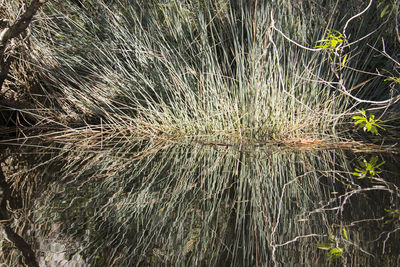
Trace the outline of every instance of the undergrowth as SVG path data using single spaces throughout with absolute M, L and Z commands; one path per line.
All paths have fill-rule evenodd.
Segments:
M 327 189 L 319 184 L 320 177 L 342 180 L 348 190 L 359 187 L 345 175 L 351 173 L 348 163 L 340 161 L 334 152 L 314 152 L 310 157 L 298 152 L 283 156 L 267 146 L 272 143 L 285 144 L 331 143 L 336 140 L 347 141 L 354 140 L 352 116 L 364 109 L 377 115 L 375 122 L 393 122 L 397 120 L 398 85 L 396 79 L 388 80 L 381 70 L 387 69 L 396 77 L 396 58 L 389 60 L 380 40 L 389 36 L 386 28 L 394 27 L 389 13 L 382 16 L 374 16 L 379 8 L 374 4 L 354 20 L 349 19 L 366 8 L 365 1 L 325 1 L 325 5 L 312 1 L 249 1 L 203 0 L 195 1 L 83 0 L 78 6 L 68 1 L 55 0 L 48 2 L 32 28 L 30 63 L 38 74 L 38 83 L 42 88 L 42 96 L 31 95 L 37 109 L 19 109 L 21 113 L 34 119 L 34 123 L 20 131 L 26 136 L 7 141 L 36 148 L 46 161 L 31 169 L 57 164 L 59 180 L 49 182 L 42 198 L 33 203 L 40 210 L 29 215 L 37 224 L 36 232 L 50 233 L 49 225 L 58 223 L 62 233 L 82 243 L 75 253 L 80 253 L 93 266 L 147 264 L 171 264 L 179 262 L 195 265 L 240 265 L 247 266 L 274 261 L 285 253 L 280 248 L 294 243 L 309 225 L 314 231 L 326 225 L 324 214 L 309 214 L 303 209 L 318 210 L 313 197 L 321 197 Z M 287 218 L 290 208 L 311 220 L 317 216 L 320 223 L 294 227 Z M 342 41 L 332 49 L 317 46 L 330 37 L 340 36 Z M 255 156 L 249 152 L 249 146 L 268 150 Z M 324 234 L 314 234 L 305 238 L 322 238 Z M 104 236 L 108 237 L 103 245 L 99 240 Z M 389 133 L 391 127 L 384 124 Z M 335 202 L 329 199 L 328 206 Z

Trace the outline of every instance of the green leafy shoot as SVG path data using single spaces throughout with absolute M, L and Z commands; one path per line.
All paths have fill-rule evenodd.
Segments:
M 330 250 L 327 255 L 329 261 L 333 262 L 334 261 L 339 258 L 342 258 L 343 256 L 343 249 L 341 248 L 334 248 Z
M 394 77 L 389 77 L 383 80 L 385 81 L 389 81 L 394 82 L 400 84 L 400 78 L 398 77 L 396 77 L 392 76 Z
M 361 109 L 360 112 L 362 116 L 353 116 L 352 119 L 357 120 L 353 123 L 356 125 L 358 125 L 358 128 L 363 128 L 364 131 L 366 131 L 370 132 L 375 135 L 379 135 L 378 128 L 385 130 L 383 127 L 378 124 L 382 120 L 377 120 L 373 114 L 372 113 L 368 119 L 364 109 Z
M 316 246 L 320 249 L 325 250 L 329 250 L 334 247 L 335 243 L 335 237 L 333 233 L 332 232 L 329 236 L 328 242 L 320 243 L 316 244 Z
M 360 168 L 358 170 L 356 167 L 355 172 L 351 173 L 355 176 L 358 176 L 359 179 L 361 179 L 369 175 L 371 179 L 377 174 L 383 172 L 379 170 L 376 170 L 385 163 L 384 161 L 378 164 L 378 158 L 377 156 L 373 156 L 368 163 L 365 159 L 358 164 L 360 164 Z
M 317 248 L 322 250 L 326 250 L 328 251 L 327 256 L 328 261 L 332 262 L 339 258 L 342 258 L 343 256 L 343 248 L 339 247 L 337 243 L 336 245 L 335 238 L 335 237 L 332 233 L 329 237 L 329 240 L 326 242 L 316 244 Z M 346 230 L 343 227 L 343 233 L 346 239 L 348 239 Z
M 400 84 L 400 77 L 396 77 L 396 75 L 395 75 L 391 72 L 385 69 L 382 70 L 385 71 L 388 75 L 386 79 L 384 79 L 384 81 L 388 81 Z
M 316 48 L 321 48 L 324 50 L 328 50 L 328 51 L 337 49 L 342 44 L 344 40 L 343 38 L 343 34 L 335 30 L 331 29 L 332 30 L 328 30 L 328 34 L 327 35 L 324 39 L 317 41 L 317 43 L 321 43 L 323 44 L 313 47 Z

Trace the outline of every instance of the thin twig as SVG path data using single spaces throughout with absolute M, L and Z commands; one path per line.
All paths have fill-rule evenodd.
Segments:
M 273 25 L 272 28 L 282 35 L 285 39 L 294 44 L 297 45 L 297 46 L 309 51 L 313 51 L 314 52 L 323 50 L 321 49 L 323 48 L 318 48 L 318 49 L 306 47 L 298 43 L 286 36 L 283 32 L 278 29 Z
M 275 21 L 273 16 L 273 12 L 271 10 L 270 15 L 271 19 L 270 28 L 277 31 L 279 33 L 287 40 L 292 43 L 306 50 L 313 51 L 319 51 L 323 49 L 321 48 L 316 49 L 312 48 L 306 47 L 296 42 L 288 37 L 281 31 L 277 28 L 275 26 Z
M 373 1 L 371 0 L 370 1 L 368 5 L 364 10 L 357 14 L 353 16 L 349 19 L 347 20 L 345 25 L 343 29 L 343 35 L 346 39 L 346 35 L 345 33 L 349 23 L 350 23 L 350 21 L 360 16 L 367 11 L 370 7 Z

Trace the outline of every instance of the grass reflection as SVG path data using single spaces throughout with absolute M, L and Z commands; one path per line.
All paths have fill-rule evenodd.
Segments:
M 59 225 L 62 236 L 80 242 L 79 253 L 93 266 L 116 264 L 120 266 L 184 263 L 198 265 L 237 265 L 248 266 L 282 262 L 311 263 L 309 259 L 315 259 L 322 264 L 327 259 L 314 245 L 319 242 L 323 242 L 330 234 L 346 227 L 349 236 L 342 261 L 351 258 L 353 253 L 365 255 L 366 263 L 373 259 L 373 252 L 365 250 L 365 240 L 361 232 L 364 226 L 359 222 L 378 221 L 383 219 L 375 217 L 376 212 L 366 213 L 358 212 L 357 205 L 364 205 L 364 195 L 375 194 L 379 191 L 384 195 L 397 198 L 397 193 L 387 185 L 365 187 L 352 178 L 350 165 L 344 151 L 307 151 L 261 150 L 256 153 L 214 146 L 186 146 L 174 145 L 137 160 L 114 157 L 109 154 L 76 153 L 62 171 L 61 179 L 49 185 L 47 191 L 43 192 L 47 197 L 45 202 L 38 201 L 35 214 L 36 223 L 41 231 L 54 224 Z

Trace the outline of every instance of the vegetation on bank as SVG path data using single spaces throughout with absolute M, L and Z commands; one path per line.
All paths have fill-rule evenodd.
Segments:
M 9 145 L 24 144 L 25 148 L 34 147 L 44 163 L 30 169 L 46 169 L 35 184 L 47 180 L 46 171 L 57 169 L 60 180 L 81 191 L 69 194 L 65 185 L 54 183 L 44 199 L 34 203 L 25 189 L 30 176 L 14 181 L 15 188 L 28 198 L 26 205 L 46 207 L 31 218 L 40 224 L 36 230 L 45 233 L 49 217 L 62 224 L 61 231 L 71 233 L 67 225 L 75 225 L 72 236 L 78 239 L 86 231 L 90 231 L 81 254 L 93 265 L 170 262 L 214 264 L 276 261 L 278 247 L 286 241 L 276 232 L 282 232 L 287 222 L 279 225 L 282 205 L 268 203 L 265 191 L 278 203 L 299 211 L 288 203 L 282 204 L 283 192 L 307 170 L 308 162 L 316 162 L 315 158 L 296 154 L 285 159 L 272 153 L 267 166 L 260 165 L 244 152 L 272 145 L 300 146 L 311 144 L 348 144 L 365 136 L 373 143 L 373 133 L 383 140 L 396 133 L 399 126 L 399 61 L 398 6 L 391 1 L 326 1 L 322 4 L 314 1 L 244 1 L 208 0 L 190 1 L 92 0 L 70 1 L 52 0 L 44 5 L 25 36 L 17 37 L 8 50 L 14 60 L 9 77 L 3 84 L 1 108 L 12 112 L 12 124 L 18 132 L 3 139 Z M 354 175 L 374 177 L 382 163 L 373 158 L 370 162 L 363 161 Z M 10 21 L 16 20 L 22 0 L 8 2 L 0 11 L 4 16 L 9 13 Z M 301 186 L 322 196 L 316 177 L 320 174 L 314 169 Z M 245 231 L 251 226 L 255 234 L 232 237 L 237 229 Z M 104 247 L 97 242 L 102 234 L 111 235 L 111 241 Z M 233 148 L 214 160 L 219 148 Z M 357 126 L 367 131 L 368 136 L 356 131 Z M 349 175 L 353 173 L 347 163 L 342 162 Z M 198 149 L 203 144 L 212 144 L 212 148 Z M 183 149 L 189 145 L 194 148 L 190 153 Z M 321 158 L 336 157 L 323 152 Z M 62 203 L 62 198 L 72 199 L 71 203 Z M 333 158 L 329 168 L 336 170 Z M 293 231 L 300 236 L 301 228 Z M 314 205 L 305 199 L 304 205 Z M 89 192 L 99 197 L 88 197 Z M 96 192 L 96 185 L 103 189 Z
M 40 122 L 38 126 L 58 129 L 55 135 L 60 141 L 64 131 L 67 143 L 72 141 L 70 131 L 74 132 L 78 143 L 85 139 L 83 146 L 98 144 L 97 138 L 92 139 L 86 134 L 94 129 L 90 135 L 97 137 L 96 130 L 101 128 L 104 140 L 129 137 L 125 140 L 146 139 L 182 141 L 189 139 L 220 141 L 230 143 L 263 142 L 274 140 L 307 139 L 326 140 L 352 128 L 348 123 L 360 108 L 370 109 L 382 119 L 390 122 L 396 114 L 394 106 L 399 99 L 396 69 L 399 62 L 387 54 L 386 42 L 396 47 L 393 18 L 397 8 L 384 3 L 363 5 L 333 2 L 324 6 L 301 1 L 273 4 L 269 1 L 251 2 L 230 3 L 226 1 L 170 2 L 111 1 L 97 4 L 85 0 L 76 5 L 68 1 L 47 3 L 31 33 L 32 57 L 23 59 L 29 61 L 33 69 L 25 75 L 36 75 L 35 87 L 40 87 L 44 95 L 28 94 L 37 106 L 36 110 L 20 111 L 24 115 Z M 355 7 L 358 13 L 347 14 L 346 9 Z M 371 21 L 371 14 L 379 13 L 383 6 L 382 14 Z M 369 29 L 367 25 L 376 25 L 377 29 Z M 331 15 L 326 6 L 334 7 Z

